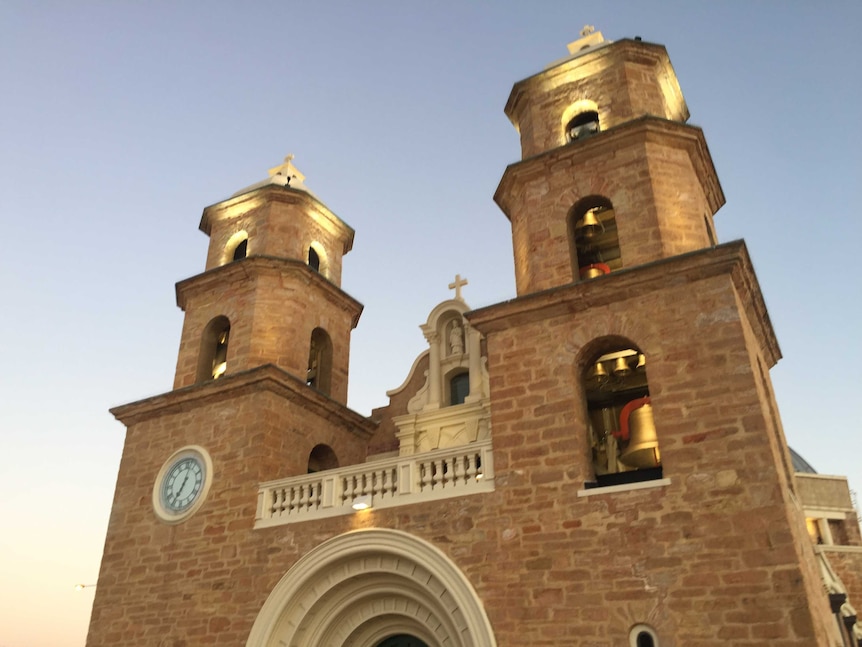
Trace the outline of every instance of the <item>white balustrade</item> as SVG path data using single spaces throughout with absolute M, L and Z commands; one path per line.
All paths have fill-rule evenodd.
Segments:
M 465 445 L 406 456 L 402 456 L 264 483 L 260 485 L 255 527 L 260 528 L 353 513 L 353 503 L 359 497 L 370 497 L 372 507 L 378 509 L 494 491 L 493 455 L 490 440 L 482 440 Z

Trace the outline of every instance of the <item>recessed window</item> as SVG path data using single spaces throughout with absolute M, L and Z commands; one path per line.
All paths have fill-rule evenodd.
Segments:
M 246 258 L 248 253 L 248 241 L 249 237 L 248 232 L 244 230 L 240 230 L 231 235 L 224 247 L 221 263 L 225 264 Z
M 469 372 L 456 373 L 450 380 L 449 385 L 449 401 L 450 405 L 454 405 L 463 404 L 469 394 L 470 385 L 469 382 Z
M 225 374 L 227 367 L 227 359 L 230 334 L 230 322 L 225 316 L 219 316 L 210 321 L 204 330 L 201 342 L 201 348 L 198 365 L 197 378 L 197 383 L 219 378 Z
M 308 385 L 326 394 L 330 394 L 331 384 L 332 356 L 332 342 L 326 331 L 321 328 L 315 328 L 311 337 L 309 357 L 306 381 Z
M 565 130 L 567 142 L 571 143 L 578 140 L 581 140 L 596 134 L 600 131 L 598 113 L 595 111 L 585 111 L 577 115 L 567 123 Z
M 659 644 L 657 636 L 655 632 L 650 626 L 643 624 L 639 624 L 631 629 L 629 637 L 629 643 L 630 647 L 659 647 Z
M 647 632 L 643 631 L 637 635 L 636 642 L 636 647 L 655 647 L 655 643 L 652 637 Z
M 606 275 L 622 267 L 622 263 L 614 209 L 610 201 L 599 196 L 592 196 L 579 201 L 569 212 L 569 238 L 574 280 L 586 280 Z
M 337 457 L 334 451 L 328 445 L 322 444 L 318 444 L 310 452 L 307 471 L 309 474 L 337 468 L 339 465 Z
M 234 261 L 240 260 L 246 258 L 247 252 L 248 239 L 244 239 L 237 245 L 234 251 L 233 256 Z
M 314 248 L 310 247 L 308 251 L 308 266 L 315 271 L 318 272 L 320 271 L 320 258 L 318 254 Z
M 646 356 L 636 348 L 626 347 L 601 354 L 589 363 L 583 378 L 589 420 L 590 446 L 596 482 L 586 487 L 616 485 L 662 478 L 661 455 L 653 416 L 646 371 Z

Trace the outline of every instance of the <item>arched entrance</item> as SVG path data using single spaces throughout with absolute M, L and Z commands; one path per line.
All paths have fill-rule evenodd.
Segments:
M 377 647 L 428 647 L 424 642 L 412 636 L 404 634 L 400 634 L 386 639 L 377 645 Z
M 328 540 L 301 558 L 278 583 L 263 606 L 252 628 L 246 647 L 496 647 L 496 642 L 481 602 L 466 577 L 446 555 L 429 543 L 405 532 L 383 529 L 370 529 L 350 532 Z

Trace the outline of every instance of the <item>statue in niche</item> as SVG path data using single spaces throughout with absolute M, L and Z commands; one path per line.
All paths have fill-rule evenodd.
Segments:
M 449 335 L 450 355 L 459 355 L 464 353 L 464 343 L 463 330 L 459 320 L 456 319 L 452 322 Z

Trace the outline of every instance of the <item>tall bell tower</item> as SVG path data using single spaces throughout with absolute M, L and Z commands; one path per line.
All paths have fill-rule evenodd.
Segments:
M 496 479 L 533 488 L 537 533 L 546 532 L 550 547 L 567 538 L 569 550 L 555 553 L 548 567 L 580 584 L 561 588 L 560 607 L 570 609 L 565 636 L 594 636 L 597 644 L 665 645 L 706 644 L 717 636 L 733 641 L 780 637 L 785 645 L 827 645 L 832 627 L 813 552 L 806 546 L 803 515 L 794 495 L 796 484 L 768 376 L 780 353 L 744 242 L 717 243 L 712 217 L 725 201 L 701 128 L 687 124 L 689 113 L 665 48 L 636 38 L 610 42 L 588 27 L 569 48 L 569 56 L 515 84 L 504 110 L 520 134 L 522 159 L 506 168 L 494 198 L 511 222 L 518 298 L 466 314 L 487 341 Z

